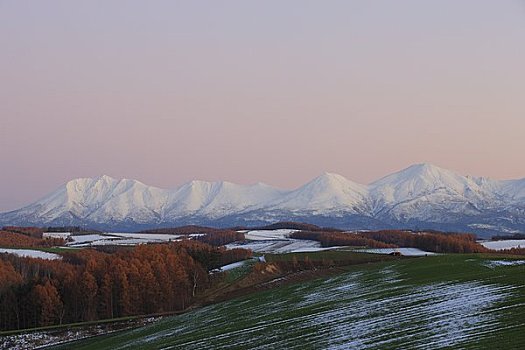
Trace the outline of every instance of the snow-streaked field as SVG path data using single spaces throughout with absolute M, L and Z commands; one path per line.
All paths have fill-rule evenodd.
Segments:
M 356 251 L 368 253 L 381 254 L 390 254 L 395 252 L 399 252 L 401 254 L 405 256 L 420 256 L 435 255 L 436 253 L 424 251 L 420 249 L 416 248 L 394 248 L 396 249 L 390 248 L 376 248 L 372 249 L 362 249 L 356 250 Z
M 289 237 L 291 233 L 296 232 L 296 230 L 262 230 L 260 231 L 246 231 L 245 234 L 246 241 L 233 243 L 226 246 L 228 249 L 239 248 L 250 249 L 257 253 L 274 253 L 278 254 L 287 253 L 312 252 L 328 250 L 341 249 L 347 248 L 342 246 L 326 247 L 322 247 L 319 242 L 311 240 L 293 239 Z M 355 251 L 379 254 L 389 254 L 396 251 L 406 256 L 420 256 L 435 255 L 435 253 L 425 251 L 415 248 L 403 248 L 393 249 L 388 248 L 384 249 L 360 249 Z
M 127 245 L 125 246 L 152 243 L 159 243 L 173 241 L 180 239 L 181 235 L 161 234 L 133 233 L 105 233 L 101 234 L 75 235 L 69 237 L 73 240 L 67 243 L 68 246 L 75 247 L 99 246 L 108 245 Z
M 100 240 L 115 238 L 118 238 L 116 237 L 98 234 L 89 234 L 87 235 L 74 235 L 70 236 L 70 237 L 72 241 L 68 243 L 68 245 L 73 246 L 77 246 L 83 244 L 88 244 L 88 243 Z
M 501 250 L 515 248 L 525 248 L 525 240 L 501 240 L 497 241 L 490 241 L 480 242 L 483 246 L 489 249 L 497 250 Z
M 319 242 L 311 240 L 302 240 L 289 238 L 290 234 L 298 230 L 284 229 L 280 229 L 276 230 L 262 230 L 244 231 L 246 242 L 237 242 L 226 245 L 227 249 L 239 248 L 250 249 L 255 252 L 260 253 L 284 253 L 307 252 L 311 252 L 343 248 L 344 247 L 321 247 Z
M 525 282 L 522 278 L 525 265 L 504 266 L 497 270 L 485 268 L 483 259 L 467 259 L 459 254 L 455 256 L 441 255 L 422 260 L 404 260 L 396 263 L 369 265 L 365 269 L 356 266 L 352 271 L 333 277 L 290 285 L 210 306 L 181 315 L 165 319 L 151 326 L 74 344 L 76 349 L 205 349 L 359 349 L 495 349 L 522 349 L 525 345 L 525 317 Z M 452 264 L 454 269 L 446 268 Z
M 315 251 L 323 250 L 320 245 L 320 243 L 316 241 L 304 240 L 287 239 L 285 240 L 253 241 L 248 241 L 245 243 L 234 243 L 226 245 L 227 249 L 239 248 L 250 249 L 255 252 L 260 253 L 286 253 L 302 251 L 302 250 Z
M 279 240 L 288 239 L 291 233 L 296 232 L 298 230 L 284 229 L 280 229 L 276 230 L 256 230 L 245 232 L 245 239 L 257 241 L 262 240 Z
M 160 234 L 138 233 L 116 233 L 108 232 L 107 235 L 129 238 L 140 239 L 154 240 L 165 241 L 175 240 L 181 237 L 180 235 L 164 234 Z
M 45 252 L 37 250 L 23 249 L 16 249 L 0 248 L 0 253 L 5 253 L 14 254 L 23 257 L 39 258 L 43 259 L 52 260 L 61 259 L 61 256 L 60 256 L 56 254 Z

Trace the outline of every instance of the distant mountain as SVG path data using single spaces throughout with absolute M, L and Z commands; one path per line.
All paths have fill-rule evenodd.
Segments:
M 39 201 L 17 210 L 0 214 L 0 223 L 4 225 L 81 225 L 110 230 L 136 229 L 175 225 L 194 224 L 223 226 L 246 225 L 258 225 L 285 220 L 301 221 L 346 229 L 419 228 L 474 232 L 484 236 L 500 233 L 525 232 L 525 179 L 501 181 L 486 178 L 466 176 L 429 164 L 417 164 L 383 178 L 369 185 L 361 185 L 336 174 L 326 173 L 294 190 L 282 190 L 260 183 L 252 185 L 239 185 L 227 182 L 192 181 L 174 189 L 169 190 L 148 186 L 138 181 L 126 179 L 120 180 L 105 176 L 72 180 Z
M 299 213 L 308 213 L 322 215 L 327 214 L 329 215 L 335 212 L 343 213 L 366 214 L 368 206 L 368 190 L 366 186 L 355 183 L 347 179 L 340 175 L 330 173 L 326 173 L 309 182 L 303 186 L 295 190 L 285 193 L 276 200 L 260 207 L 271 210 L 281 210 Z
M 442 213 L 466 215 L 476 215 L 498 203 L 498 193 L 493 189 L 500 188 L 495 181 L 461 176 L 451 171 L 428 164 L 418 164 L 388 176 L 375 182 L 370 185 L 370 192 L 374 205 L 374 215 L 403 221 L 414 219 L 425 221 L 441 221 L 447 219 L 442 217 Z

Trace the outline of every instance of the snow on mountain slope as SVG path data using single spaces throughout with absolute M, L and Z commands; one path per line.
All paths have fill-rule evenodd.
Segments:
M 448 170 L 443 169 L 429 164 L 417 164 L 383 178 L 371 184 L 372 194 L 379 197 L 386 203 L 398 203 L 402 202 L 441 191 L 448 194 L 476 198 L 483 196 L 485 191 L 471 178 L 465 177 Z
M 119 180 L 104 175 L 96 178 L 82 178 L 70 181 L 56 191 L 36 202 L 15 212 L 7 213 L 9 217 L 15 214 L 22 215 L 27 215 L 32 218 L 34 222 L 49 222 L 65 217 L 91 220 L 97 222 L 112 220 L 123 220 L 127 218 L 132 218 L 136 221 L 143 222 L 153 219 L 166 200 L 165 191 L 158 188 L 147 186 L 138 181 L 125 179 Z
M 284 195 L 283 197 L 268 205 L 267 208 L 275 210 L 285 210 L 301 212 L 303 211 L 312 212 L 316 214 L 323 214 L 334 211 L 357 213 L 361 213 L 365 211 L 368 206 L 368 190 L 366 186 L 355 183 L 339 175 L 331 173 L 326 173 L 314 179 L 305 185 Z
M 113 192 L 104 203 L 102 203 L 96 207 L 92 207 L 93 210 L 85 217 L 97 222 L 103 222 L 109 217 L 117 221 L 121 221 L 127 218 L 132 218 L 137 222 L 145 223 L 153 221 L 160 221 L 162 214 L 162 208 L 166 205 L 168 197 L 166 190 L 160 189 L 155 187 L 147 186 L 140 182 L 132 180 L 120 180 L 113 188 Z
M 187 215 L 199 215 L 211 217 L 218 217 L 245 210 L 248 208 L 262 204 L 274 200 L 286 192 L 261 183 L 250 185 L 239 185 L 228 182 L 216 182 L 192 181 L 177 189 L 170 197 L 170 204 L 165 213 L 165 217 L 175 218 Z
M 502 185 L 500 187 L 500 193 L 513 201 L 521 203 L 523 206 L 525 203 L 525 178 L 518 180 L 512 180 L 502 181 Z
M 489 190 L 498 186 L 491 180 L 461 176 L 457 173 L 428 164 L 417 164 L 378 180 L 370 185 L 371 196 L 375 213 L 387 213 L 398 219 L 408 219 L 415 218 L 429 220 L 441 215 L 443 211 L 456 213 L 475 214 L 491 203 L 497 200 L 497 196 Z

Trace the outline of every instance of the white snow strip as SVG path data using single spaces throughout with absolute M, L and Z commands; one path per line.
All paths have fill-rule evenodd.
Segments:
M 248 240 L 280 240 L 289 238 L 290 234 L 298 230 L 284 229 L 279 229 L 277 230 L 255 230 L 245 233 L 245 239 Z
M 76 247 L 96 246 L 107 245 L 134 245 L 150 243 L 159 243 L 179 240 L 180 235 L 162 234 L 132 233 L 106 233 L 104 234 L 78 235 L 70 236 L 73 241 L 68 243 L 69 246 Z
M 248 261 L 251 261 L 251 258 L 250 260 L 246 260 L 229 264 L 221 267 L 220 266 L 219 270 L 224 271 L 226 271 L 241 267 L 245 265 Z
M 246 243 L 234 243 L 226 245 L 226 248 L 231 249 L 237 248 L 250 249 L 254 252 L 261 253 L 285 253 L 312 252 L 345 248 L 343 247 L 321 247 L 320 242 L 309 240 L 287 239 L 282 240 L 250 241 Z
M 128 238 L 142 239 L 151 240 L 160 240 L 165 241 L 176 240 L 176 239 L 181 237 L 180 235 L 166 234 L 161 234 L 139 233 L 107 233 L 107 235 Z
M 424 251 L 417 248 L 378 248 L 374 249 L 359 249 L 354 251 L 361 252 L 371 253 L 378 254 L 390 254 L 396 252 L 398 252 L 405 256 L 416 256 L 437 255 L 435 254 L 437 253 Z
M 481 242 L 480 244 L 489 249 L 496 250 L 501 250 L 515 248 L 525 248 L 525 240 L 501 240 L 497 241 L 489 241 Z
M 330 247 L 306 247 L 297 249 L 292 251 L 292 253 L 312 252 L 324 251 L 329 250 L 335 250 L 344 248 L 348 248 L 345 246 L 334 246 Z
M 66 239 L 72 234 L 69 232 L 45 232 L 42 234 L 43 238 L 61 238 Z
M 0 253 L 4 253 L 13 254 L 23 257 L 39 258 L 43 259 L 52 260 L 61 259 L 61 256 L 51 253 L 36 250 L 22 249 L 16 249 L 0 248 Z
M 78 245 L 76 244 L 91 242 L 99 240 L 110 239 L 115 239 L 115 237 L 108 236 L 99 234 L 90 234 L 86 235 L 71 235 L 72 242 L 68 243 L 68 245 Z
M 499 267 L 504 266 L 514 266 L 525 265 L 525 260 L 489 260 L 491 261 L 486 261 L 482 263 L 485 266 L 491 268 Z

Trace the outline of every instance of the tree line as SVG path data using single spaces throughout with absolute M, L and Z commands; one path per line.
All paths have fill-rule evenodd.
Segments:
M 418 248 L 422 250 L 439 253 L 474 253 L 487 252 L 491 251 L 476 242 L 476 236 L 472 234 L 462 233 L 426 232 L 411 232 L 396 230 L 383 230 L 381 231 L 359 232 L 353 233 L 331 232 L 296 232 L 291 235 L 292 238 L 305 239 L 311 239 L 319 241 L 323 247 L 332 246 L 360 246 L 374 248 L 386 248 L 405 247 Z
M 4 226 L 1 231 L 16 233 L 35 238 L 42 238 L 44 230 L 42 228 L 38 227 L 29 227 L 9 226 Z
M 62 238 L 55 238 L 51 237 L 47 238 L 38 238 L 28 235 L 16 232 L 2 230 L 0 233 L 0 246 L 3 247 L 19 248 L 36 247 L 46 247 L 61 246 L 65 245 L 66 241 Z
M 376 248 L 393 248 L 397 247 L 396 245 L 382 242 L 380 241 L 365 237 L 359 234 L 336 232 L 318 232 L 302 231 L 292 232 L 290 237 L 295 239 L 314 240 L 319 241 L 322 247 L 341 246 L 354 246 Z

